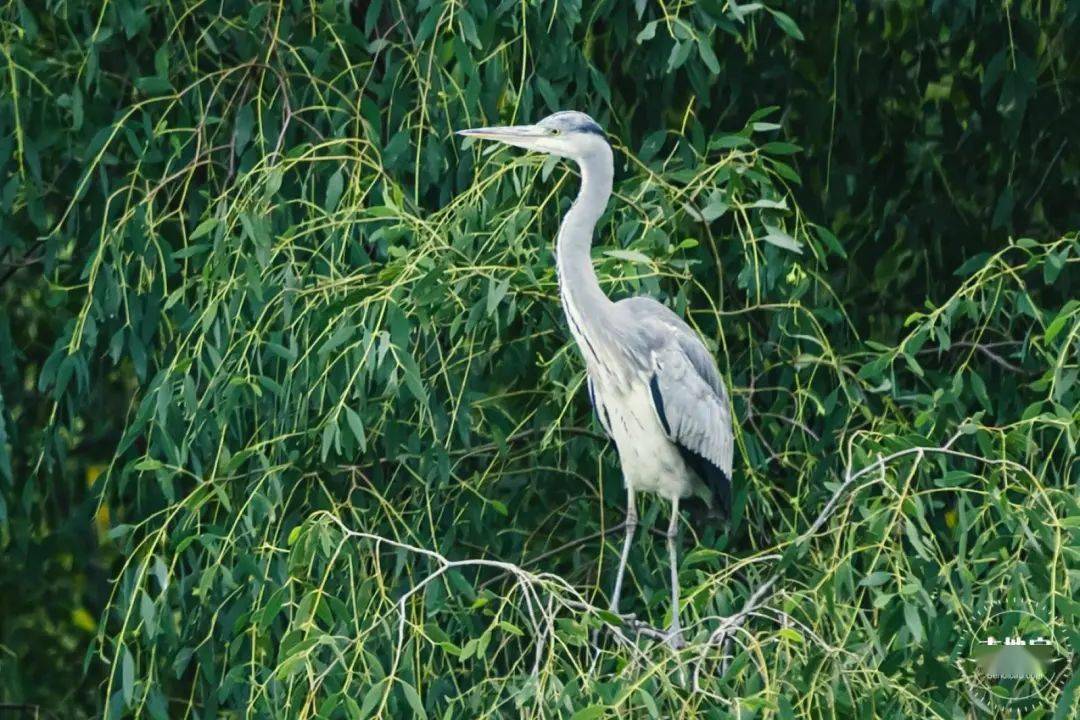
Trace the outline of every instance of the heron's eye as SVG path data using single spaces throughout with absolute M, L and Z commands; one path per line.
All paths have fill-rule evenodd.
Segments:
M 553 136 L 557 136 L 561 134 L 560 130 L 556 128 L 552 128 L 548 130 L 549 135 Z

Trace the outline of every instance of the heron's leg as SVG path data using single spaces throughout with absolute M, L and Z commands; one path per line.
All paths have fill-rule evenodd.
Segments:
M 633 538 L 638 522 L 638 518 L 636 509 L 635 492 L 632 488 L 627 486 L 627 510 L 625 522 L 626 530 L 610 606 L 611 612 L 617 614 L 622 588 L 626 566 Z
M 666 537 L 670 569 L 671 591 L 671 622 L 669 634 L 669 642 L 673 648 L 682 647 L 683 641 L 681 634 L 679 602 L 679 588 L 677 558 L 677 540 L 679 521 L 679 498 L 675 496 L 672 500 L 671 516 Z

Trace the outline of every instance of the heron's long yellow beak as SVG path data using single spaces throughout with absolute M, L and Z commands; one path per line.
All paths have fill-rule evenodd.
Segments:
M 534 141 L 548 136 L 547 130 L 533 125 L 520 125 L 518 126 L 506 126 L 486 127 L 458 130 L 456 134 L 468 137 L 473 137 L 486 140 L 492 140 L 519 147 L 531 147 Z

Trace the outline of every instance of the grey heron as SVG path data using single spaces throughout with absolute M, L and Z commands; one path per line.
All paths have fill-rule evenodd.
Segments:
M 489 140 L 568 159 L 578 164 L 581 180 L 577 198 L 563 219 L 556 239 L 556 263 L 561 300 L 568 325 L 586 366 L 588 393 L 600 424 L 617 447 L 627 493 L 625 535 L 609 609 L 617 614 L 627 561 L 638 520 L 635 498 L 637 491 L 653 492 L 671 501 L 671 514 L 666 538 L 671 584 L 671 618 L 667 641 L 674 647 L 682 646 L 676 545 L 680 499 L 698 495 L 712 507 L 728 508 L 733 455 L 733 429 L 727 392 L 714 360 L 698 335 L 672 310 L 650 297 L 632 297 L 613 302 L 601 289 L 590 256 L 593 231 L 611 196 L 613 180 L 613 152 L 598 124 L 584 112 L 564 111 L 549 116 L 533 125 L 486 127 L 457 131 L 461 135 Z

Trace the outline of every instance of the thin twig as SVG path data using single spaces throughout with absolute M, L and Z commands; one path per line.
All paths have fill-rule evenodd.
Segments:
M 1045 184 L 1052 169 L 1065 148 L 1069 138 L 1065 138 L 1062 142 L 1052 159 L 1047 165 L 1046 169 L 1037 187 L 1025 204 L 1024 209 L 1028 209 L 1040 192 Z
M 619 524 L 567 542 L 555 548 L 544 552 L 521 563 L 520 567 L 528 567 L 574 547 L 586 544 L 626 528 L 626 522 Z M 482 590 L 505 576 L 505 572 L 485 580 L 477 589 Z
M 884 472 L 889 463 L 910 455 L 917 455 L 916 465 L 927 454 L 944 454 L 992 464 L 1003 464 L 1017 468 L 1017 463 L 1006 460 L 982 457 L 951 449 L 953 444 L 964 433 L 958 432 L 940 447 L 919 446 L 898 451 L 887 456 L 879 456 L 876 461 L 852 474 L 850 465 L 845 474 L 845 480 L 835 491 L 810 527 L 795 540 L 788 552 L 797 553 L 799 546 L 815 535 L 831 515 L 842 498 L 855 482 L 877 469 L 884 476 Z M 700 673 L 709 649 L 718 645 L 722 648 L 722 654 L 726 653 L 727 642 L 732 632 L 736 631 L 760 607 L 783 574 L 785 567 L 781 566 L 763 583 L 757 587 L 739 611 L 725 619 L 713 632 L 700 651 L 693 675 L 693 688 L 700 689 Z
M 1026 373 L 1024 369 L 1010 362 L 992 350 L 991 348 L 995 346 L 1006 345 L 1011 345 L 1015 343 L 1003 343 L 987 344 L 968 341 L 958 341 L 950 344 L 950 349 L 955 348 L 973 348 L 1001 367 L 1012 372 L 1021 374 Z M 932 348 L 928 348 L 920 351 L 919 355 L 936 354 L 942 351 Z

